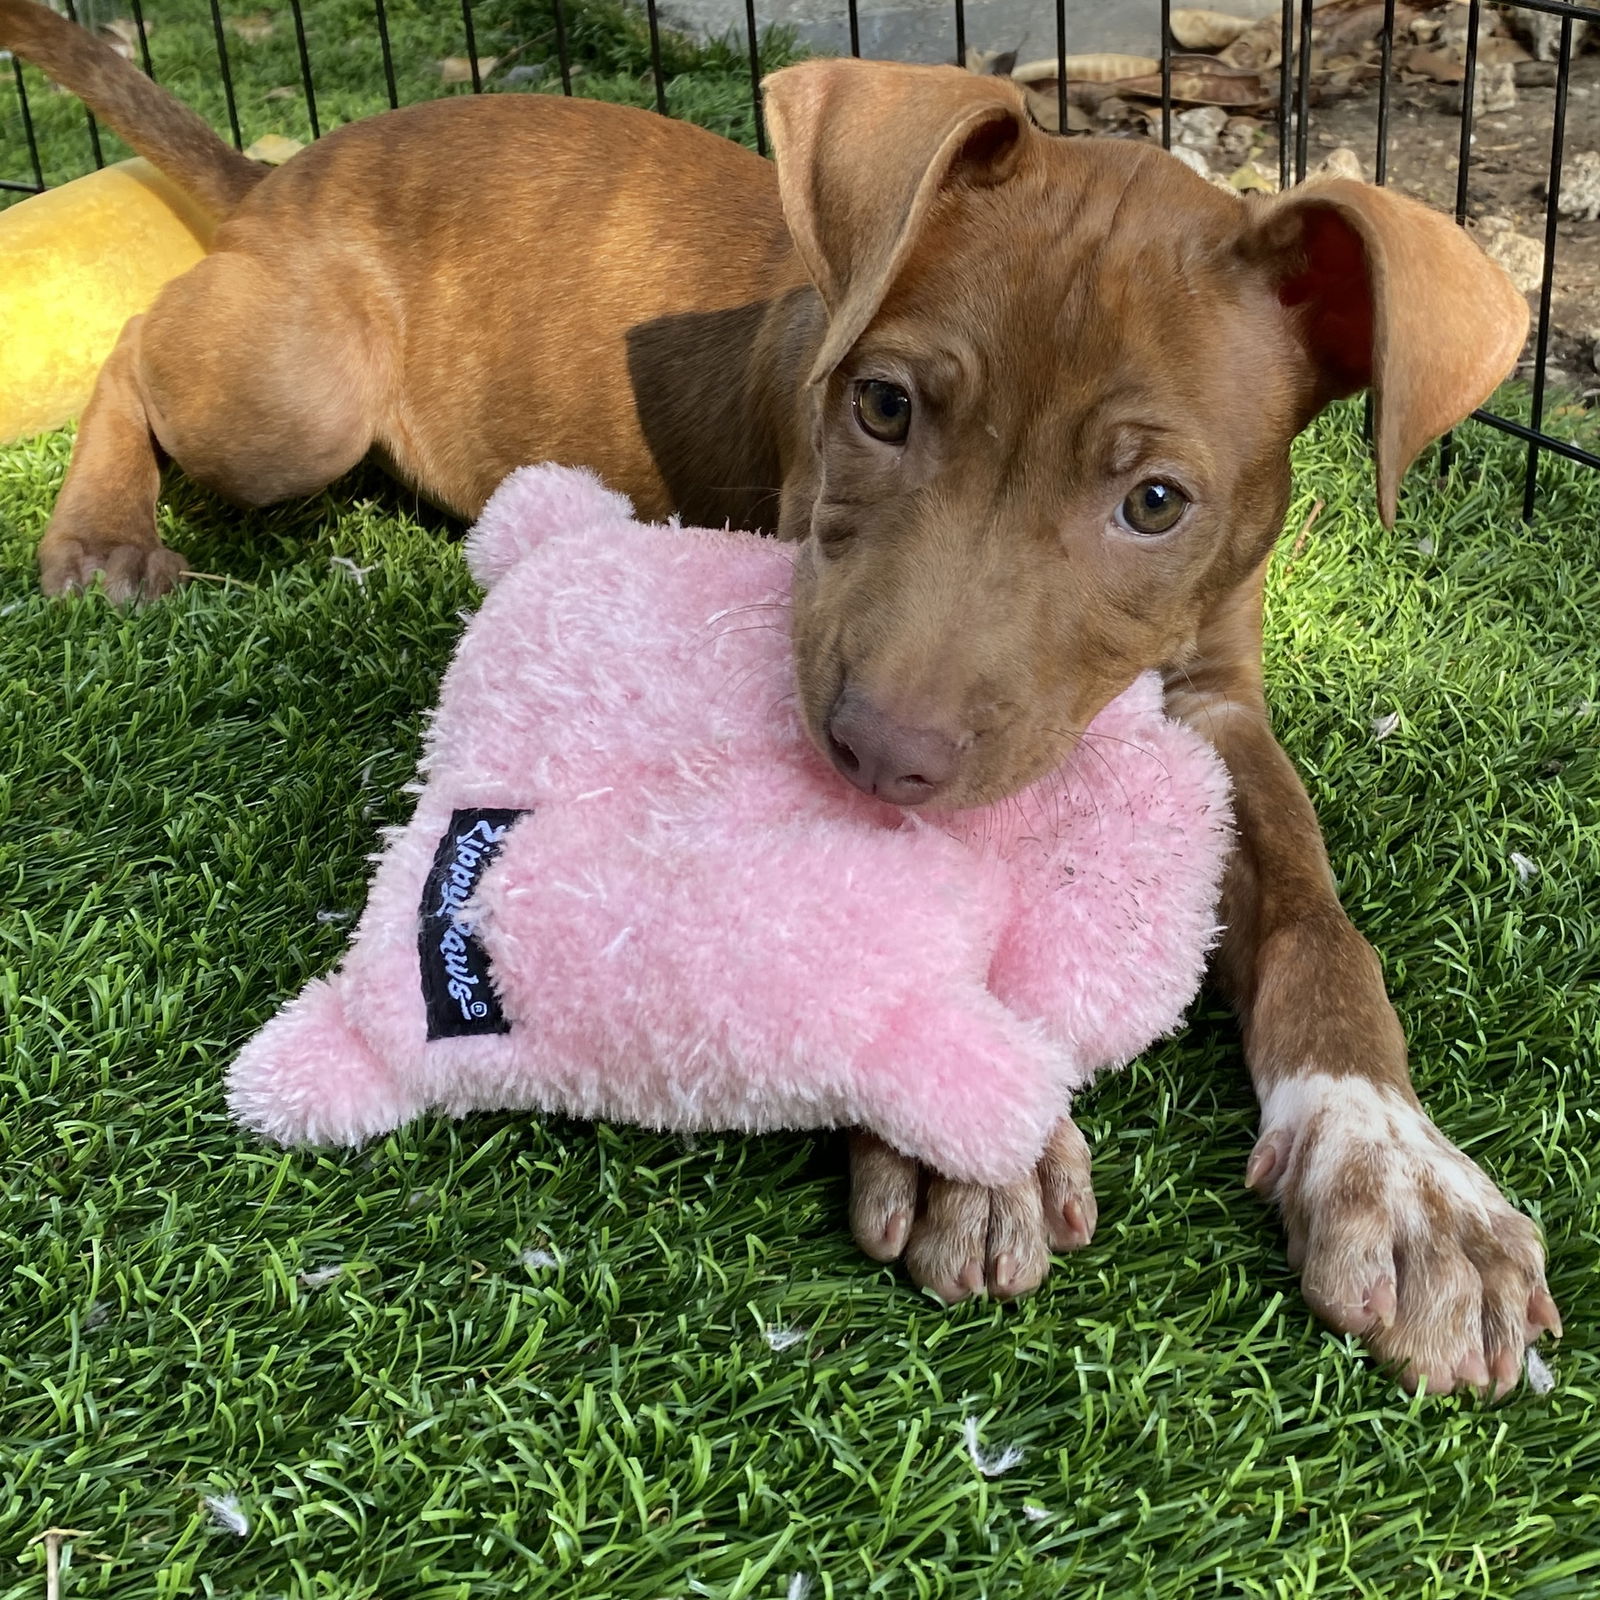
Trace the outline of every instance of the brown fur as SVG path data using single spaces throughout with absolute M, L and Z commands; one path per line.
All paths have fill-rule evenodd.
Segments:
M 155 538 L 156 446 L 216 491 L 250 505 L 317 490 L 370 452 L 439 505 L 470 518 L 507 470 L 537 458 L 591 465 L 644 513 L 767 528 L 803 542 L 792 629 L 805 721 L 826 749 L 830 711 L 846 688 L 907 728 L 939 730 L 961 757 L 940 799 L 953 805 L 997 801 L 1058 761 L 1093 714 L 1143 668 L 1165 671 L 1172 709 L 1213 739 L 1236 781 L 1240 845 L 1228 882 L 1219 976 L 1241 1012 L 1250 1067 L 1263 1096 L 1300 1073 L 1355 1074 L 1413 1101 L 1403 1041 L 1374 955 L 1341 912 L 1309 800 L 1269 729 L 1260 668 L 1262 576 L 1288 504 L 1290 441 L 1328 398 L 1374 385 L 1380 506 L 1392 518 L 1399 477 L 1422 444 L 1482 400 L 1515 359 L 1527 322 L 1521 297 L 1451 223 L 1395 195 L 1341 182 L 1249 204 L 1209 187 L 1169 156 L 1125 143 L 1051 139 L 1028 124 L 1009 85 L 941 69 L 819 61 L 776 74 L 766 89 L 777 167 L 695 128 L 636 111 L 535 96 L 424 104 L 337 131 L 252 187 L 223 147 L 197 157 L 189 120 L 119 60 L 23 0 L 0 0 L 0 41 L 54 71 L 129 138 L 226 212 L 213 253 L 132 323 L 103 375 L 40 555 L 44 586 L 59 593 L 103 573 L 114 596 L 159 593 L 181 569 Z M 995 1195 L 921 1177 L 893 1152 L 858 1139 L 853 1227 L 867 1250 L 897 1256 L 946 1296 L 1031 1289 L 1057 1248 L 1085 1243 L 1095 1223 L 1086 1148 L 1066 1122 L 1034 1183 Z M 1544 1281 L 1520 1234 L 1512 1251 L 1434 1194 L 1440 1238 L 1469 1237 L 1484 1327 L 1538 1325 Z M 1251 1171 L 1283 1201 L 1292 1234 L 1336 1253 L 1341 1230 L 1368 1227 L 1359 1183 L 1309 1221 L 1296 1211 L 1295 1167 L 1265 1140 Z M 1427 1359 L 1435 1284 L 1413 1263 L 1378 1353 L 1402 1366 Z M 1133 537 L 1111 519 L 1124 494 L 1152 476 L 1178 482 L 1194 503 L 1170 536 Z M 867 437 L 851 409 L 857 383 L 899 383 L 913 395 L 913 428 L 899 447 Z M 1321 1310 L 1345 1302 L 1309 1264 Z M 1473 1362 L 1431 1372 L 1475 1382 Z

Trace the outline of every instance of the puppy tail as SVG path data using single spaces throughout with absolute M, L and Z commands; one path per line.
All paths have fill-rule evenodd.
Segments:
M 33 0 L 0 0 L 0 49 L 10 50 L 78 97 L 137 152 L 186 190 L 207 210 L 220 217 L 229 213 L 268 171 L 226 145 L 199 116 L 163 90 L 104 41 Z

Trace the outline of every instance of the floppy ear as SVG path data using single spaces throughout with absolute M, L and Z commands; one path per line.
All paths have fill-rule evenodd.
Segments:
M 1280 302 L 1299 311 L 1299 330 L 1318 373 L 1318 405 L 1370 386 L 1373 393 L 1378 503 L 1385 526 L 1394 524 L 1400 480 L 1421 449 L 1480 405 L 1513 367 L 1526 339 L 1528 305 L 1502 269 L 1488 258 L 1452 220 L 1405 196 L 1351 180 L 1333 179 L 1310 183 L 1267 203 L 1258 242 L 1274 262 Z
M 955 68 L 910 66 L 843 59 L 803 63 L 774 73 L 763 84 L 764 110 L 774 149 L 781 203 L 795 246 L 829 313 L 830 325 L 809 378 L 814 383 L 827 375 L 860 336 L 878 309 L 904 263 L 936 196 L 955 185 L 990 186 L 1004 181 L 1018 164 L 1024 139 L 1035 136 L 1028 125 L 1020 92 L 1007 80 L 972 75 Z

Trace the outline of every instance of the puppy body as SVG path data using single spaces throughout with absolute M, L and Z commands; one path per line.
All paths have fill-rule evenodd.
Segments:
M 257 184 L 218 230 L 211 259 L 172 285 L 139 325 L 138 381 L 157 441 L 191 475 L 239 503 L 263 504 L 316 487 L 374 450 L 394 472 L 444 508 L 469 519 L 533 445 L 551 459 L 590 463 L 652 516 L 674 509 L 709 520 L 759 523 L 752 490 L 774 493 L 793 442 L 798 350 L 786 350 L 782 295 L 792 289 L 821 320 L 789 243 L 766 162 L 728 141 L 645 112 L 530 95 L 427 103 L 337 130 Z M 670 491 L 635 404 L 635 365 L 641 380 L 676 404 L 665 459 L 675 476 L 714 487 L 694 505 Z M 624 330 L 674 317 L 710 319 L 703 333 L 636 349 Z M 736 224 L 725 218 L 729 195 L 740 197 Z
M 156 541 L 157 446 L 217 491 L 251 505 L 317 490 L 372 451 L 427 497 L 469 518 L 510 469 L 540 458 L 593 467 L 649 516 L 762 528 L 801 541 L 792 627 L 801 704 L 811 735 L 855 783 L 903 803 L 997 801 L 1056 764 L 1094 714 L 1145 668 L 1165 672 L 1170 708 L 1214 740 L 1234 780 L 1240 844 L 1226 884 L 1218 976 L 1242 1014 L 1248 1062 L 1267 1111 L 1246 1179 L 1281 1204 L 1311 1304 L 1333 1325 L 1358 1332 L 1412 1384 L 1505 1388 L 1541 1328 L 1558 1328 L 1536 1232 L 1426 1123 L 1375 956 L 1341 912 L 1310 802 L 1271 733 L 1260 677 L 1260 607 L 1265 568 L 1288 501 L 1290 441 L 1329 398 L 1372 388 L 1380 508 L 1392 519 L 1399 479 L 1421 445 L 1479 404 L 1516 359 L 1528 318 L 1520 295 L 1449 221 L 1388 193 L 1341 181 L 1246 205 L 1147 147 L 1043 136 L 1007 84 L 940 69 L 818 61 L 775 75 L 765 92 L 776 165 L 687 125 L 620 108 L 521 95 L 425 104 L 337 131 L 265 179 L 111 52 L 28 0 L 0 0 L 0 40 L 83 95 L 124 137 L 225 215 L 213 253 L 130 324 L 101 377 L 40 556 L 45 587 L 64 591 L 101 573 L 114 596 L 157 594 L 181 576 L 182 560 Z M 885 1146 L 856 1141 L 852 1219 L 859 1242 L 947 1296 L 1031 1289 L 1056 1248 L 1084 1244 L 1095 1224 L 1082 1136 L 1065 1121 L 1033 1182 L 993 1191 L 928 1179 Z

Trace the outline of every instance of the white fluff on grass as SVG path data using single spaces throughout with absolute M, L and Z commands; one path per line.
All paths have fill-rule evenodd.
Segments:
M 1018 1465 L 1024 1459 L 1024 1452 L 1019 1446 L 1009 1445 L 996 1453 L 986 1453 L 981 1449 L 978 1434 L 978 1418 L 969 1416 L 964 1423 L 964 1432 L 967 1451 L 974 1467 L 985 1477 L 995 1477 L 1003 1474 Z
M 241 1538 L 247 1536 L 251 1527 L 250 1517 L 245 1513 L 237 1496 L 230 1494 L 221 1496 L 205 1496 L 203 1503 L 219 1528 Z
M 1555 1385 L 1555 1378 L 1551 1369 L 1539 1354 L 1535 1347 L 1529 1346 L 1526 1351 L 1526 1379 L 1529 1387 L 1535 1394 L 1542 1395 L 1550 1393 Z
M 364 587 L 367 575 L 376 569 L 375 565 L 360 566 L 353 558 L 337 555 L 330 557 L 330 567 L 345 572 L 360 587 Z

